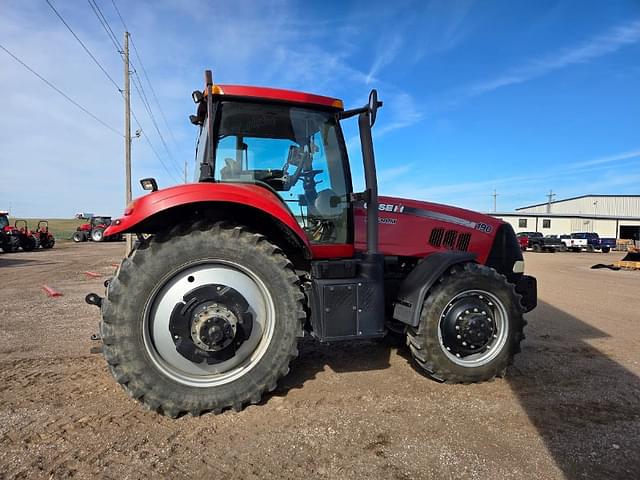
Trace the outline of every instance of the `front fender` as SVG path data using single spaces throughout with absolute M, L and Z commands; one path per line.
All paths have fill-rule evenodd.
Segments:
M 449 251 L 433 253 L 416 265 L 403 281 L 400 287 L 394 307 L 393 318 L 408 325 L 416 327 L 419 323 L 423 303 L 428 292 L 435 283 L 451 266 L 462 263 L 476 261 L 476 255 L 468 252 L 456 252 Z
M 264 187 L 252 184 L 220 183 L 206 183 L 205 182 L 180 185 L 160 190 L 138 198 L 127 207 L 123 217 L 116 219 L 104 232 L 105 236 L 134 232 L 143 233 L 153 232 L 138 232 L 137 227 L 150 217 L 177 207 L 209 202 L 221 202 L 254 208 L 269 215 L 283 224 L 297 237 L 306 248 L 310 249 L 309 242 L 304 232 L 289 209 L 279 197 Z

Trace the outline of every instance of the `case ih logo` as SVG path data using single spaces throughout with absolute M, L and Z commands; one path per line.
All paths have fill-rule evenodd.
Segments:
M 388 204 L 380 203 L 379 206 L 379 211 L 388 212 L 401 213 L 405 210 L 403 205 L 393 204 Z

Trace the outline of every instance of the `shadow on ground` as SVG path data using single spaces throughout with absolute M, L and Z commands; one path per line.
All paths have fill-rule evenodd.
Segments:
M 526 317 L 529 321 L 522 353 L 516 357 L 515 365 L 510 368 L 506 380 L 514 392 L 526 414 L 539 433 L 556 464 L 568 479 L 597 478 L 640 478 L 640 461 L 636 441 L 640 436 L 640 378 L 590 344 L 589 340 L 605 338 L 609 336 L 571 315 L 541 301 L 538 308 Z M 378 341 L 344 342 L 324 345 L 308 338 L 301 344 L 301 354 L 291 373 L 282 380 L 273 395 L 285 395 L 288 390 L 300 387 L 327 366 L 337 373 L 387 369 L 392 350 L 398 350 L 398 354 L 410 362 L 410 355 L 401 342 L 390 338 Z
M 11 254 L 0 254 L 0 268 L 5 267 L 10 267 L 24 265 L 32 263 L 40 263 L 39 260 L 28 259 L 16 257 Z
M 507 379 L 532 423 L 537 429 L 554 459 L 567 478 L 640 478 L 640 458 L 636 441 L 640 436 L 640 378 L 591 344 L 590 340 L 606 338 L 607 334 L 589 325 L 575 317 L 542 301 L 538 308 L 529 315 L 528 337 L 523 344 L 523 351 L 510 371 Z

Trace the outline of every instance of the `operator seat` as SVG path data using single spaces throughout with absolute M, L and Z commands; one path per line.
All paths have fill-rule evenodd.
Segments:
M 235 160 L 231 158 L 224 158 L 225 166 L 220 170 L 221 179 L 224 180 L 231 179 L 239 177 L 242 171 L 242 164 L 241 160 Z

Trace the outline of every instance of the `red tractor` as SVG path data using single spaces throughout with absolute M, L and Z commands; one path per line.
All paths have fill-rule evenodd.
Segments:
M 510 225 L 496 218 L 459 208 L 414 200 L 379 196 L 371 131 L 380 105 L 375 89 L 364 107 L 345 111 L 339 99 L 278 89 L 213 84 L 210 71 L 206 72 L 206 91 L 192 93 L 198 111 L 190 120 L 200 128 L 197 154 L 199 182 L 158 190 L 154 179 L 140 181 L 152 193 L 132 201 L 104 235 L 135 233 L 139 244 L 120 265 L 103 298 L 94 293 L 87 295 L 87 302 L 101 307 L 100 330 L 105 358 L 114 377 L 130 395 L 153 410 L 174 417 L 187 413 L 195 415 L 258 403 L 264 391 L 272 391 L 298 353 L 298 339 L 308 332 L 321 342 L 380 338 L 390 331 L 403 335 L 418 369 L 438 381 L 456 383 L 480 382 L 504 375 L 523 338 L 524 313 L 536 307 L 536 280 L 526 275 L 519 243 Z M 353 192 L 350 165 L 341 126 L 342 121 L 357 115 L 366 183 L 365 192 Z
M 32 251 L 39 248 L 40 244 L 39 236 L 28 228 L 28 224 L 26 220 L 16 220 L 14 223 L 14 230 L 19 240 L 20 247 L 25 251 Z M 20 223 L 20 227 L 18 226 Z
M 34 233 L 38 238 L 40 246 L 44 249 L 48 249 L 52 248 L 55 244 L 55 238 L 49 229 L 48 221 L 44 220 L 38 221 L 37 229 Z
M 77 243 L 89 240 L 96 242 L 101 242 L 106 239 L 104 233 L 112 221 L 110 216 L 92 216 L 89 218 L 89 222 L 78 226 L 72 237 L 73 241 Z M 111 240 L 115 240 L 120 236 L 112 236 Z
M 20 247 L 20 235 L 18 230 L 14 227 L 10 225 L 8 217 L 9 212 L 5 211 L 0 211 L 0 248 L 4 252 L 9 253 L 18 251 Z

